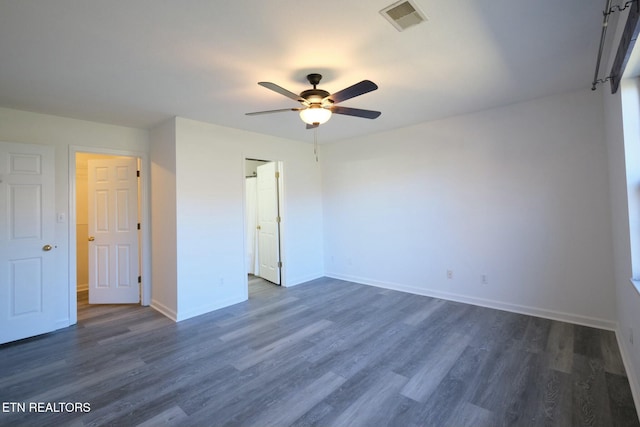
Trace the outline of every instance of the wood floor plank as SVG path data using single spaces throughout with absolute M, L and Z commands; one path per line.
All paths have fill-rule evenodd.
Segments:
M 421 299 L 421 301 L 424 301 L 417 310 L 413 311 L 403 322 L 409 325 L 416 326 L 424 321 L 432 314 L 444 304 L 447 302 L 440 299 L 430 298 L 428 299 Z
M 463 402 L 451 412 L 451 416 L 444 425 L 447 425 L 461 427 L 492 427 L 498 425 L 496 421 L 496 417 L 494 413 L 483 408 L 479 407 L 467 402 Z
M 523 339 L 523 350 L 538 353 L 542 352 L 546 349 L 549 334 L 553 321 L 536 317 L 530 317 L 527 326 Z
M 299 300 L 297 297 L 289 296 L 276 300 L 269 304 L 262 305 L 259 307 L 246 311 L 244 314 L 216 322 L 217 326 L 222 328 L 229 327 L 233 325 L 263 316 L 271 312 L 277 311 L 286 306 Z
M 385 369 L 388 365 L 384 362 L 396 346 L 405 341 L 410 335 L 412 331 L 401 324 L 394 324 L 396 325 L 386 327 L 379 333 L 370 339 L 361 342 L 357 345 L 350 347 L 348 351 L 342 351 L 338 356 L 334 354 L 330 359 L 330 364 L 336 372 L 345 377 L 349 378 L 364 369 L 376 366 Z
M 544 417 L 544 425 L 547 427 L 560 427 L 572 425 L 572 392 L 571 375 L 562 372 L 550 369 L 542 380 L 544 382 L 543 413 L 539 415 Z
M 568 374 L 572 372 L 573 363 L 574 345 L 573 325 L 563 322 L 552 322 L 547 340 L 546 352 L 550 357 L 551 363 L 549 368 Z
M 173 406 L 151 418 L 137 425 L 137 427 L 176 427 L 180 426 L 183 421 L 188 417 L 182 410 L 179 406 Z
M 546 359 L 537 353 L 530 353 L 526 350 L 529 358 L 526 363 L 522 363 L 511 381 L 510 395 L 505 398 L 504 405 L 504 410 L 499 416 L 499 424 L 507 426 L 515 425 L 520 426 L 534 426 L 542 424 L 545 420 L 545 411 L 547 400 L 554 396 L 547 394 L 549 383 L 547 377 L 548 371 L 545 366 Z
M 488 409 L 496 413 L 501 413 L 505 415 L 508 408 L 508 403 L 511 399 L 514 393 L 521 391 L 524 386 L 522 376 L 534 357 L 533 353 L 526 352 L 520 349 L 516 345 L 502 351 L 494 347 L 490 351 L 490 355 L 487 359 L 486 363 L 481 369 L 481 373 L 476 384 L 474 384 L 474 395 L 470 398 L 470 403 L 483 408 Z M 501 384 L 501 387 L 494 387 L 495 384 Z
M 354 400 L 331 424 L 337 426 L 370 426 L 375 424 L 377 419 L 381 418 L 381 414 L 388 410 L 385 406 L 385 402 L 397 394 L 407 382 L 407 378 L 390 371 L 383 376 L 371 387 Z
M 295 421 L 290 425 L 293 427 L 304 427 L 319 426 L 324 425 L 319 421 L 327 417 L 334 411 L 333 407 L 324 402 L 321 402 L 305 413 L 302 417 Z
M 270 357 L 285 349 L 296 342 L 314 334 L 332 324 L 332 322 L 327 320 L 321 320 L 269 344 L 237 360 L 232 362 L 233 366 L 237 369 L 241 371 L 258 363 Z
M 473 394 L 473 384 L 478 384 L 478 378 L 482 367 L 485 363 L 489 354 L 487 350 L 471 346 L 467 346 L 463 352 L 424 403 L 415 404 L 407 408 L 405 413 L 398 415 L 394 425 L 414 425 L 437 426 L 446 425 L 454 411 L 458 410 L 459 405 L 467 403 L 469 396 Z
M 294 389 L 288 394 L 281 397 L 265 411 L 260 413 L 250 423 L 245 425 L 252 425 L 258 427 L 272 427 L 286 426 L 290 425 L 322 401 L 344 383 L 347 379 L 330 371 L 317 380 L 302 389 Z
M 276 316 L 271 316 L 265 319 L 262 319 L 231 331 L 220 336 L 219 339 L 225 342 L 230 342 L 243 339 L 249 336 L 253 336 L 257 337 L 262 336 L 269 331 L 288 324 L 287 320 L 293 317 L 299 316 L 310 309 L 307 306 L 300 304 L 280 313 Z
M 410 379 L 401 391 L 401 394 L 418 402 L 425 402 L 447 374 L 451 368 L 456 362 L 469 343 L 469 337 L 465 335 L 461 335 L 454 333 L 448 336 L 442 341 L 438 347 L 433 348 L 431 352 L 425 355 L 422 366 Z
M 574 335 L 574 347 L 573 352 L 591 359 L 603 359 L 601 339 L 601 333 L 606 332 L 593 328 L 580 325 L 573 325 Z
M 594 426 L 613 425 L 610 409 L 610 398 L 608 393 L 599 393 L 598 390 L 607 389 L 605 374 L 602 361 L 598 359 L 592 359 L 576 353 L 574 356 L 574 367 L 572 375 L 573 391 L 573 425 Z M 595 349 L 595 346 L 589 346 L 590 349 Z M 598 346 L 597 354 L 601 354 Z
M 618 375 L 606 372 L 605 375 L 609 399 L 609 406 L 612 417 L 611 416 L 612 427 L 640 427 L 640 422 L 635 412 L 635 408 L 629 384 L 625 376 Z
M 277 403 L 279 398 L 293 389 L 304 388 L 318 377 L 323 372 L 302 359 L 285 359 L 289 363 L 281 363 L 274 361 L 274 363 L 263 362 L 239 373 L 243 381 L 232 383 L 229 390 L 225 386 L 216 388 L 214 394 L 205 398 L 193 395 L 186 401 L 180 404 L 190 416 L 185 426 L 200 426 L 208 424 L 219 425 L 245 425 L 249 420 L 258 418 L 273 405 Z M 192 413 L 190 408 L 193 400 L 200 401 L 197 411 Z M 219 392 L 224 389 L 231 391 L 227 395 Z M 296 350 L 295 345 L 292 350 Z
M 612 331 L 601 331 L 600 337 L 601 339 L 601 351 L 603 356 L 604 370 L 608 373 L 626 376 L 624 365 L 619 349 L 615 333 Z

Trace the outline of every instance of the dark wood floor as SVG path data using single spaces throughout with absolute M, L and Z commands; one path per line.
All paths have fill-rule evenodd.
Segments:
M 0 402 L 89 402 L 91 411 L 84 413 L 0 413 L 0 425 L 51 426 L 69 425 L 163 426 L 501 426 L 640 426 L 615 338 L 612 332 L 328 279 L 321 279 L 289 289 L 254 280 L 248 301 L 176 324 L 148 307 L 79 305 L 78 326 L 0 347 Z

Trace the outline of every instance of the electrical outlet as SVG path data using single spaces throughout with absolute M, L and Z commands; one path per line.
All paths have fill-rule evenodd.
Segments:
M 451 270 L 447 270 L 447 279 L 453 279 L 453 271 Z
M 481 283 L 484 284 L 488 284 L 488 278 L 486 274 L 482 274 L 484 275 L 481 275 Z

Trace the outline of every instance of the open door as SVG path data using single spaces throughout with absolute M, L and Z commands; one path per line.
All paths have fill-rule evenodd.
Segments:
M 257 185 L 258 223 L 257 227 L 258 235 L 258 242 L 259 276 L 273 283 L 280 285 L 281 268 L 280 255 L 280 224 L 279 201 L 279 177 L 278 162 L 271 162 L 257 167 Z
M 54 314 L 56 297 L 55 274 L 55 225 L 54 152 L 53 147 L 30 144 L 0 142 L 0 344 L 49 332 L 56 328 Z
M 122 157 L 114 159 L 95 159 L 88 162 L 88 177 L 89 255 L 89 304 L 140 303 L 138 243 L 138 203 L 137 158 Z

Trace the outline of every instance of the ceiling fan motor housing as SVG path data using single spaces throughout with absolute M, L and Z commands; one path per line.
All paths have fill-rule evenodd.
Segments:
M 330 93 L 324 90 L 318 89 L 309 89 L 300 93 L 300 97 L 304 99 L 311 104 L 323 103 L 321 101 L 330 95 Z

